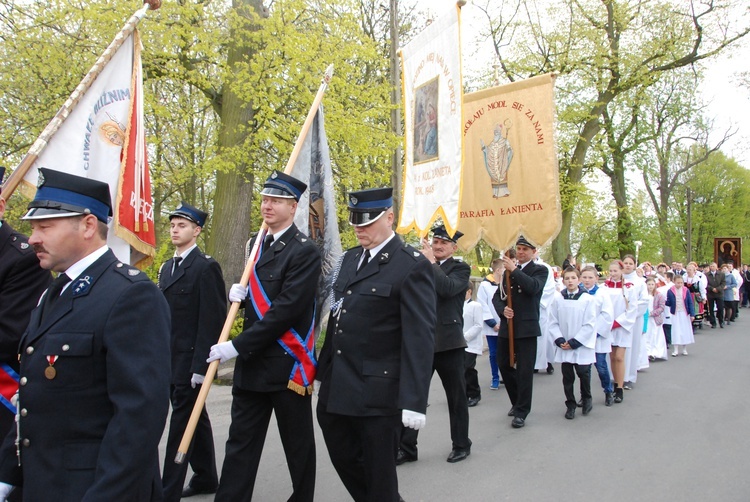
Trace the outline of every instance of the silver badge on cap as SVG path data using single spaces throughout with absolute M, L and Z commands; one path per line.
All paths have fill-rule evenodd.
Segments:
M 351 204 L 356 206 L 358 203 L 358 199 L 356 197 L 352 196 L 351 198 L 350 196 L 350 202 L 353 203 Z
M 273 179 L 276 179 L 278 176 L 277 172 L 274 171 L 271 175 L 272 180 Z
M 45 179 L 44 174 L 40 171 L 39 170 L 38 177 L 37 188 L 38 188 L 42 187 L 45 181 Z

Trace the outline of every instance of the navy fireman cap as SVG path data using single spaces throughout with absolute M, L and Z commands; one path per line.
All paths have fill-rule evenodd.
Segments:
M 264 184 L 264 188 L 260 193 L 264 195 L 281 198 L 293 198 L 298 202 L 307 187 L 305 183 L 291 176 L 279 171 L 273 171 Z
M 390 187 L 369 189 L 349 193 L 348 197 L 349 223 L 354 226 L 366 226 L 372 223 L 382 216 L 388 208 L 392 207 L 393 203 L 392 193 L 393 189 Z
M 516 246 L 520 246 L 519 245 L 528 247 L 532 249 L 536 249 L 536 246 L 530 242 L 522 235 L 520 235 L 516 243 Z
M 103 182 L 46 168 L 39 168 L 37 190 L 34 198 L 28 205 L 28 211 L 22 220 L 30 220 L 69 217 L 92 214 L 100 221 L 107 223 L 112 214 L 112 209 L 109 186 Z
M 435 238 L 456 243 L 458 239 L 464 235 L 461 231 L 456 231 L 452 238 L 448 233 L 444 225 L 440 225 L 432 229 L 433 234 L 433 238 Z
M 180 217 L 191 221 L 201 227 L 204 227 L 209 214 L 183 201 L 182 200 L 178 207 L 173 212 L 169 213 L 170 222 L 173 217 Z

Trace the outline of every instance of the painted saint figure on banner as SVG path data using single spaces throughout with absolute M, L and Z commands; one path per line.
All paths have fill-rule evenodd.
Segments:
M 434 160 L 438 158 L 438 118 L 436 109 L 436 105 L 438 100 L 438 78 L 435 78 L 418 87 L 415 92 L 415 106 L 413 144 L 413 160 L 415 164 Z
M 513 156 L 513 150 L 508 139 L 509 130 L 512 124 L 508 118 L 504 123 L 506 131 L 505 136 L 503 136 L 503 125 L 498 123 L 495 127 L 493 140 L 487 146 L 481 138 L 480 141 L 481 146 L 484 158 L 485 167 L 491 180 L 494 199 L 511 195 L 508 186 L 507 177 L 509 169 Z

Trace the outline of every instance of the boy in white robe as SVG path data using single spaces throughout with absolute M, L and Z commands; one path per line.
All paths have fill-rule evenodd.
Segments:
M 572 267 L 564 270 L 563 281 L 566 289 L 556 295 L 549 311 L 548 333 L 555 345 L 555 362 L 560 362 L 567 409 L 564 418 L 571 419 L 575 418 L 576 402 L 574 390 L 575 377 L 576 373 L 580 380 L 583 414 L 587 415 L 592 409 L 592 401 L 590 385 L 591 375 L 591 364 L 596 362 L 595 350 L 596 338 L 596 309 L 594 297 L 579 289 L 579 272 Z
M 473 286 L 469 281 L 467 288 L 463 310 L 463 318 L 464 322 L 463 331 L 464 337 L 467 343 L 464 362 L 465 372 L 466 391 L 468 400 L 468 406 L 472 407 L 477 405 L 481 399 L 481 391 L 478 379 L 478 373 L 476 369 L 476 360 L 478 356 L 482 354 L 483 348 L 482 328 L 483 322 L 483 312 L 482 305 L 478 302 L 472 300 Z
M 581 283 L 584 290 L 594 297 L 596 309 L 596 333 L 595 354 L 596 360 L 595 364 L 605 396 L 605 406 L 612 406 L 614 398 L 614 388 L 607 361 L 607 355 L 612 352 L 611 343 L 611 328 L 614 320 L 612 303 L 606 291 L 600 291 L 598 284 L 598 273 L 594 267 L 588 266 L 581 271 Z

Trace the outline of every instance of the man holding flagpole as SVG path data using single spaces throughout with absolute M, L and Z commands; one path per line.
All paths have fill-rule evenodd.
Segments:
M 314 497 L 316 462 L 311 400 L 316 367 L 314 352 L 314 324 L 317 286 L 321 271 L 321 256 L 316 244 L 296 227 L 294 218 L 300 198 L 307 188 L 306 184 L 285 173 L 274 171 L 266 181 L 262 191 L 261 214 L 268 231 L 253 238 L 249 244 L 251 249 L 256 239 L 262 239 L 262 247 L 256 254 L 250 253 L 256 260 L 246 288 L 235 283 L 228 294 L 230 302 L 245 302 L 245 318 L 244 331 L 231 341 L 220 343 L 211 347 L 208 362 L 216 360 L 226 361 L 240 356 L 235 366 L 231 415 L 232 419 L 216 501 L 251 501 L 271 412 L 275 413 L 292 481 L 293 493 L 288 500 L 296 502 L 312 501 Z

